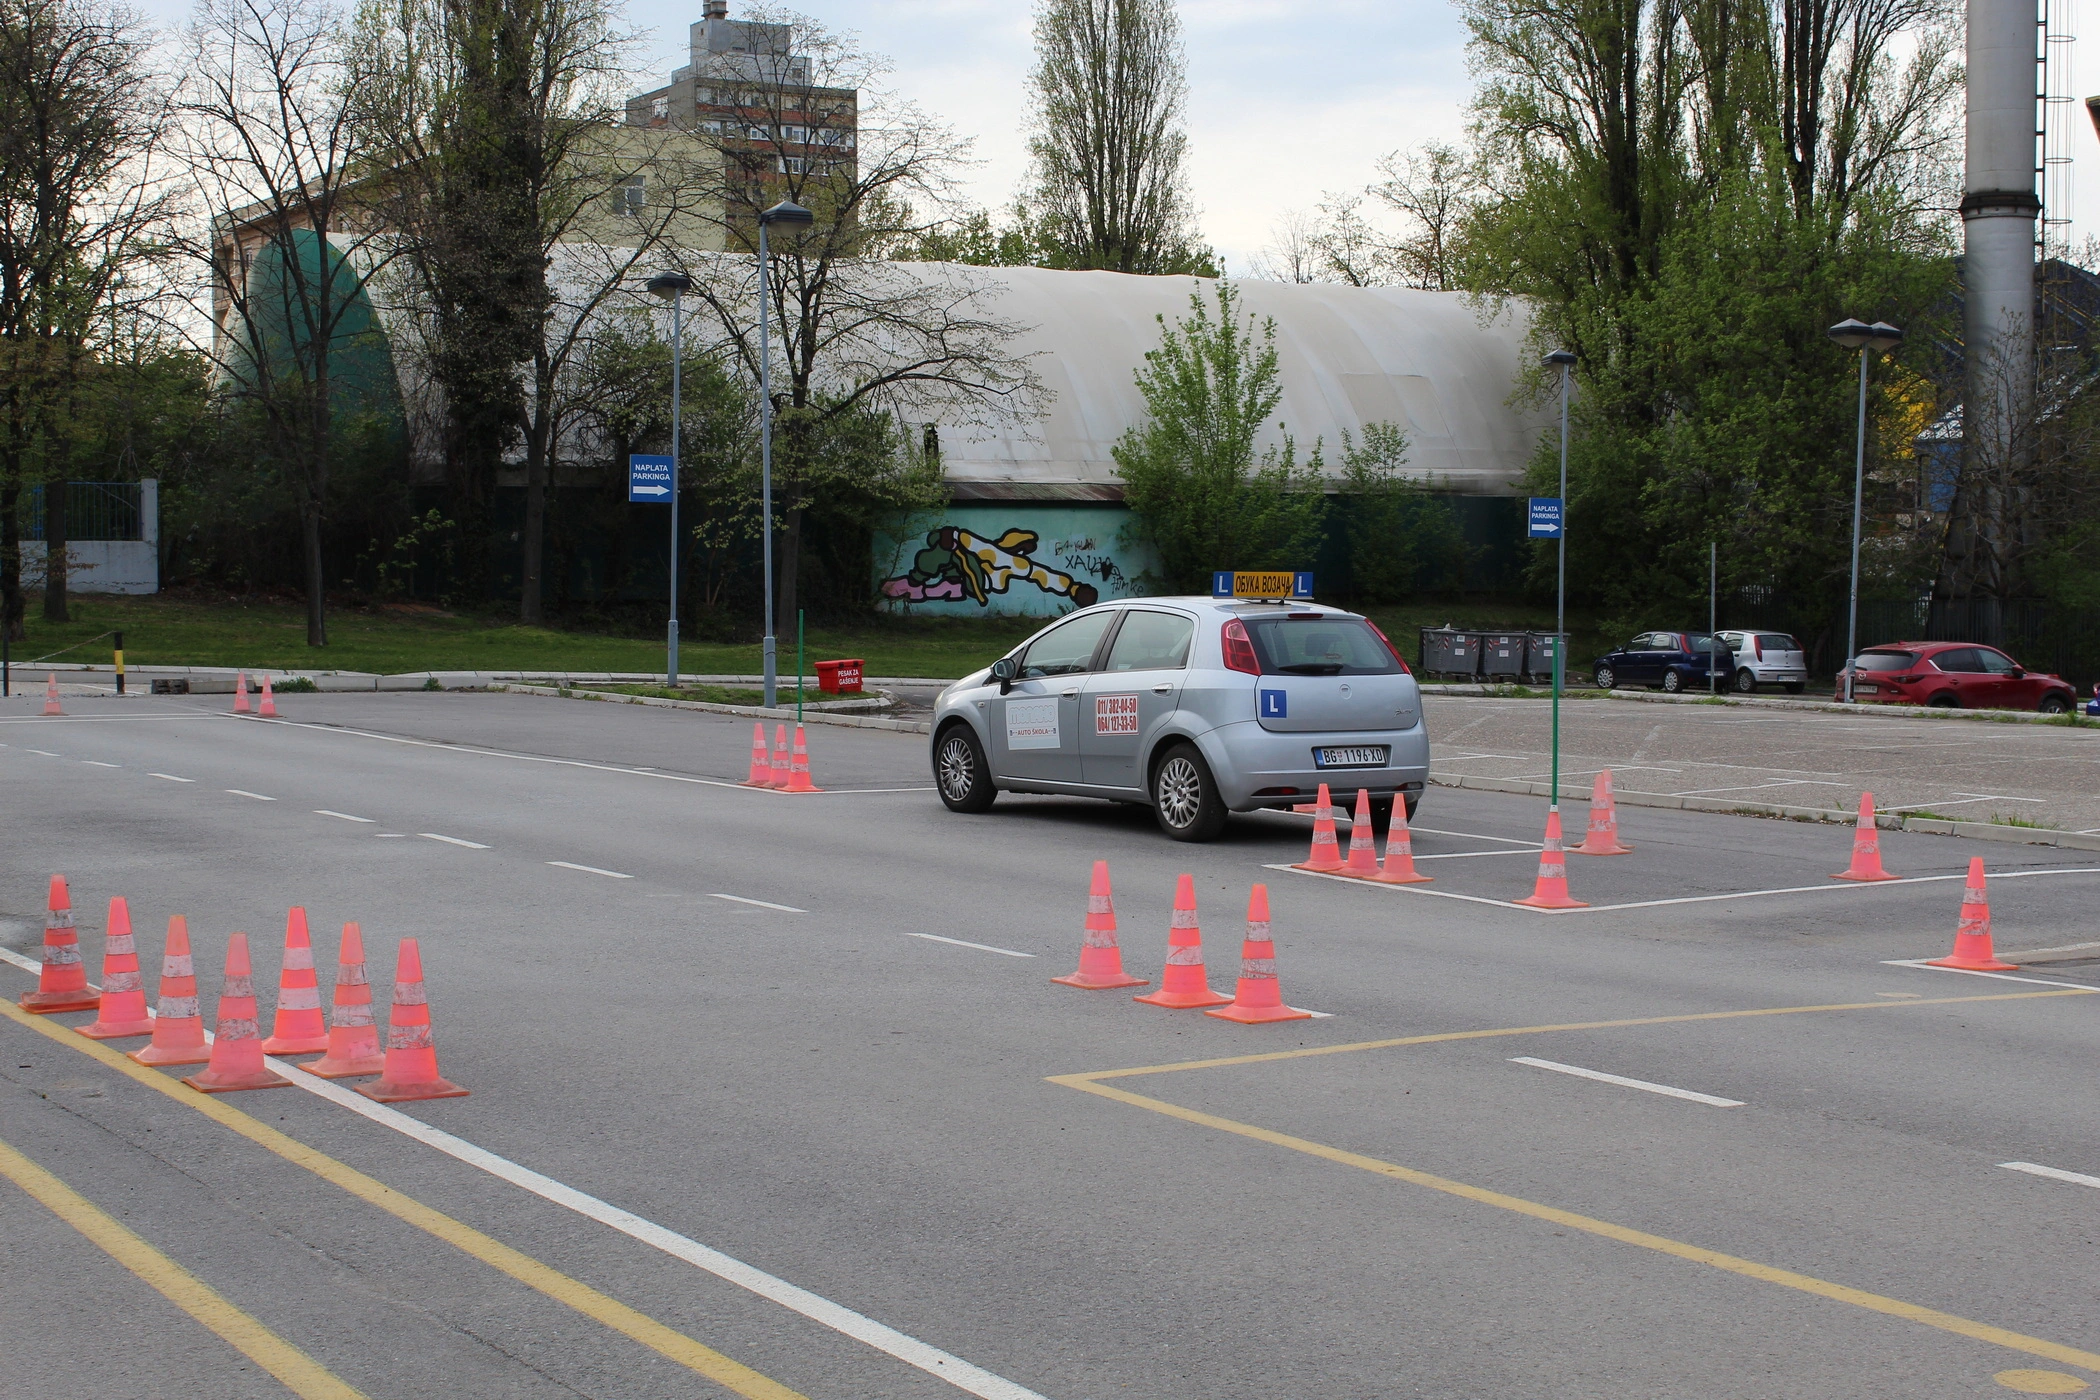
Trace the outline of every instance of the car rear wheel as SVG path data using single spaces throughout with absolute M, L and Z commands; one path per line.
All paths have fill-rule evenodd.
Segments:
M 1675 694 L 1680 693 L 1683 688 L 1683 676 L 1677 671 L 1672 669 L 1665 672 L 1662 682 L 1662 688 L 1666 693 Z
M 2059 694 L 2051 694 L 2043 697 L 2038 706 L 2039 712 L 2046 715 L 2058 715 L 2068 713 L 2071 707 L 2071 703 Z
M 1596 688 L 1609 691 L 1615 687 L 1616 677 L 1613 668 L 1607 665 L 1600 665 L 1594 670 L 1593 679 Z
M 957 723 L 945 731 L 935 751 L 934 768 L 937 789 L 945 805 L 952 811 L 975 814 L 984 812 L 991 807 L 997 796 L 981 746 L 967 724 Z
M 1942 692 L 1931 697 L 1925 702 L 1927 707 L 1936 708 L 1959 709 L 1960 705 L 1958 697 L 1950 692 Z
M 1162 830 L 1174 840 L 1203 843 L 1218 837 L 1229 816 L 1207 764 L 1194 746 L 1183 742 L 1167 750 L 1155 767 L 1151 787 L 1155 814 Z
M 1752 672 L 1747 668 L 1741 668 L 1736 673 L 1734 679 L 1734 689 L 1741 694 L 1754 694 L 1758 688 L 1758 681 Z

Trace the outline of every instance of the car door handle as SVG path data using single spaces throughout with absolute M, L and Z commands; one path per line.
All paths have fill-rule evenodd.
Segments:
M 1175 687 L 1170 683 L 1166 683 L 1152 686 L 1153 693 L 1160 694 L 1166 694 L 1171 692 Z
M 1077 696 L 1079 692 L 1077 688 L 1064 690 L 1062 694 L 1064 698 L 1073 698 Z

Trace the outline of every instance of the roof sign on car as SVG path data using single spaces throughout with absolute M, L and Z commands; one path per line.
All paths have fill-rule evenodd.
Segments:
M 1213 598 L 1290 599 L 1310 600 L 1313 592 L 1314 574 L 1308 571 L 1215 571 L 1213 575 Z

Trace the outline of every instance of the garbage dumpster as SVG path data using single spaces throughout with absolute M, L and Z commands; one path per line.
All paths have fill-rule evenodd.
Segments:
M 1504 679 L 1515 681 L 1524 674 L 1528 639 L 1527 634 L 1487 634 L 1482 640 L 1481 676 L 1485 679 L 1493 680 Z
M 1480 654 L 1478 635 L 1448 627 L 1420 629 L 1419 668 L 1427 675 L 1471 681 L 1478 673 Z
M 1537 682 L 1550 684 L 1554 668 L 1554 655 L 1557 644 L 1565 645 L 1566 634 L 1533 632 L 1527 635 L 1525 671 Z M 1568 684 L 1568 673 L 1563 672 L 1563 685 Z
M 860 694 L 863 689 L 863 661 L 859 659 L 842 659 L 838 660 L 821 660 L 814 663 L 818 679 L 820 692 L 834 694 Z

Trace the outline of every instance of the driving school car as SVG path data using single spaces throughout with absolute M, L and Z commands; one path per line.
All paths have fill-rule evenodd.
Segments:
M 937 699 L 930 753 L 939 796 L 955 812 L 983 812 L 1001 791 L 1074 795 L 1150 805 L 1169 837 L 1197 842 L 1218 836 L 1230 814 L 1312 801 L 1321 782 L 1330 783 L 1342 803 L 1359 787 L 1371 793 L 1374 823 L 1382 827 L 1397 798 L 1413 813 L 1423 793 L 1430 757 L 1419 688 L 1394 647 L 1368 618 L 1305 601 L 1170 597 L 1118 600 L 1077 611 L 1038 633 L 992 665 L 947 687 Z

